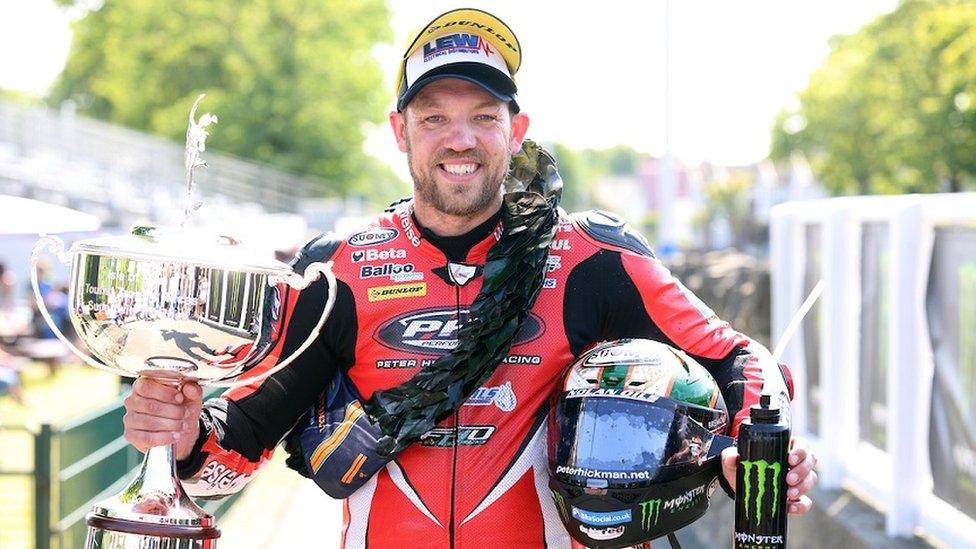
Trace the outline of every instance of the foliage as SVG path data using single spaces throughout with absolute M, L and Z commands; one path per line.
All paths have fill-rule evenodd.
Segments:
M 904 0 L 894 12 L 883 15 L 854 34 L 833 38 L 828 59 L 811 77 L 809 85 L 800 95 L 800 110 L 782 113 L 774 124 L 771 157 L 782 160 L 797 151 L 807 155 L 816 174 L 834 194 L 957 191 L 976 186 L 976 157 L 972 153 L 976 144 L 976 3 L 971 0 Z
M 546 145 L 552 152 L 557 162 L 558 169 L 564 183 L 561 205 L 568 211 L 577 211 L 592 208 L 596 206 L 593 188 L 600 179 L 608 175 L 632 175 L 636 173 L 639 160 L 645 156 L 627 145 L 619 145 L 606 149 L 573 149 L 561 143 Z
M 216 113 L 220 120 L 207 144 L 213 148 L 274 165 L 279 168 L 323 177 L 330 188 L 312 190 L 317 194 L 373 193 L 373 189 L 395 177 L 362 151 L 366 125 L 383 121 L 383 110 L 389 98 L 378 64 L 370 53 L 376 43 L 391 40 L 388 11 L 383 0 L 366 0 L 350 3 L 333 0 L 211 0 L 203 3 L 186 0 L 106 0 L 99 5 L 84 1 L 59 0 L 63 6 L 89 12 L 73 24 L 73 46 L 65 69 L 48 100 L 52 105 L 71 98 L 83 114 L 183 141 L 189 107 L 200 92 L 208 94 L 199 111 Z

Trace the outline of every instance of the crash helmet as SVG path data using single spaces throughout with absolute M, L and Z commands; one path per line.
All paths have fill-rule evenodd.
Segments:
M 551 491 L 562 521 L 572 537 L 587 547 L 599 548 L 637 545 L 668 534 L 693 522 L 705 513 L 720 470 L 719 453 L 733 442 L 725 434 L 730 420 L 718 385 L 706 369 L 685 353 L 660 342 L 641 339 L 626 339 L 602 343 L 585 353 L 570 366 L 560 387 L 555 392 L 548 420 L 548 460 Z

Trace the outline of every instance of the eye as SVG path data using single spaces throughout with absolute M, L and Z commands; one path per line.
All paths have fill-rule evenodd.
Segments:
M 482 122 L 492 122 L 498 120 L 498 116 L 493 114 L 480 114 L 475 117 L 475 120 Z
M 444 121 L 445 117 L 442 115 L 430 115 L 426 117 L 425 116 L 424 121 L 427 123 L 439 123 Z

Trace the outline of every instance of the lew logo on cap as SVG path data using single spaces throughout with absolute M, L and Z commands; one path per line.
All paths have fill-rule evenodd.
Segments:
M 495 53 L 491 48 L 488 42 L 478 35 L 457 33 L 457 34 L 445 35 L 425 44 L 423 48 L 424 61 L 426 62 L 435 57 L 452 53 L 476 53 L 483 52 L 486 56 L 490 56 Z

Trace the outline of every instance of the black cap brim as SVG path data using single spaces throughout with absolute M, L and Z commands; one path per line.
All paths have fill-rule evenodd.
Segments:
M 397 110 L 401 112 L 423 87 L 435 81 L 448 78 L 455 78 L 463 80 L 479 85 L 493 96 L 502 101 L 511 103 L 515 112 L 520 111 L 517 102 L 517 88 L 512 79 L 497 69 L 486 64 L 471 62 L 462 62 L 445 65 L 432 70 L 416 81 L 397 100 Z

